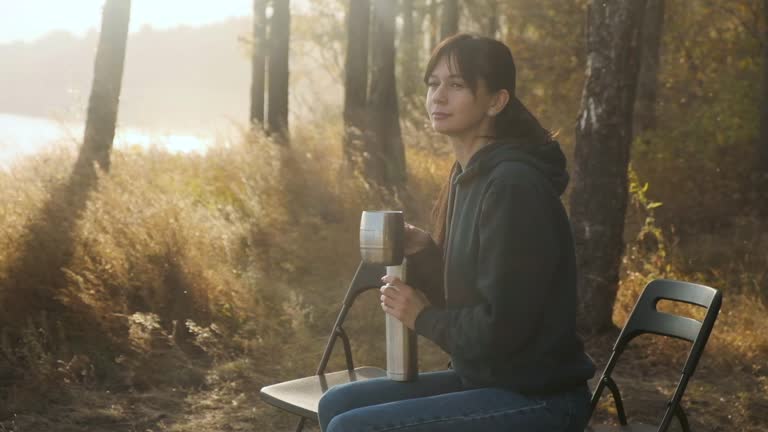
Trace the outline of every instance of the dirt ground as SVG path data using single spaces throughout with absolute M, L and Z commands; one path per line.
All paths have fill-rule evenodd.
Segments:
M 0 422 L 0 432 L 145 432 L 294 431 L 297 418 L 264 403 L 259 397 L 259 390 L 262 386 L 273 383 L 276 370 L 269 370 L 245 358 L 209 368 L 203 384 L 195 388 L 156 388 L 143 391 L 127 390 L 117 392 L 81 385 L 71 385 L 41 394 L 32 389 L 6 388 L 18 400 L 36 401 L 28 409 L 15 413 Z M 742 431 L 768 431 L 768 368 L 764 365 L 751 365 L 729 357 L 730 353 L 707 351 L 687 389 L 684 405 L 693 430 L 699 432 Z M 659 419 L 679 375 L 679 365 L 674 364 L 681 356 L 677 352 L 685 349 L 684 345 L 654 341 L 628 350 L 616 370 L 615 377 L 622 392 L 630 421 L 655 422 Z M 615 335 L 589 339 L 586 346 L 601 370 L 607 360 Z M 609 397 L 603 397 L 592 423 L 616 423 L 615 410 Z M 427 348 L 425 355 L 433 365 L 443 361 Z M 305 431 L 319 430 L 315 423 L 308 422 Z M 670 430 L 679 430 L 679 426 L 674 423 Z

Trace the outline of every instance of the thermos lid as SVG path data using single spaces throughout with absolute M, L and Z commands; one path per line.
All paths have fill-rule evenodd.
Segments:
M 404 255 L 404 216 L 402 211 L 380 210 L 382 211 L 363 211 L 361 216 L 360 231 L 360 250 L 363 261 L 374 264 L 389 266 L 398 265 L 402 263 Z

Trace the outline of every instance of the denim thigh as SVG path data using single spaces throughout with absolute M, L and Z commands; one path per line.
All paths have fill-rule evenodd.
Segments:
M 378 405 L 389 402 L 418 398 L 464 390 L 459 376 L 452 370 L 434 372 L 420 373 L 417 380 L 410 382 L 398 382 L 385 377 L 356 382 L 347 383 L 330 388 L 320 399 L 318 409 L 318 419 L 322 430 L 326 432 L 328 424 L 332 418 L 349 411 L 363 407 Z
M 490 388 L 448 391 L 425 396 L 413 395 L 409 398 L 364 405 L 341 412 L 330 418 L 321 419 L 321 426 L 325 432 L 381 432 L 390 431 L 415 432 L 438 431 L 454 432 L 465 431 L 548 431 L 568 432 L 583 431 L 588 411 L 589 393 L 585 386 L 575 390 L 544 397 L 523 395 L 506 389 Z M 378 397 L 361 395 L 368 402 Z M 375 385 L 367 389 L 374 393 L 378 392 Z

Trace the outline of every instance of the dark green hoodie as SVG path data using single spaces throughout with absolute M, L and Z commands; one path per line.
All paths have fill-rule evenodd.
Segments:
M 582 342 L 574 331 L 577 304 L 575 255 L 570 223 L 560 198 L 568 182 L 564 156 L 557 141 L 537 146 L 511 141 L 490 143 L 474 154 L 463 172 L 458 166 L 451 180 L 445 247 L 441 252 L 435 244 L 410 257 L 409 283 L 426 293 L 432 304 L 418 315 L 415 326 L 417 333 L 433 341 L 450 355 L 452 366 L 467 387 L 503 387 L 529 394 L 543 394 L 566 390 L 585 383 L 594 373 L 594 364 L 584 352 Z

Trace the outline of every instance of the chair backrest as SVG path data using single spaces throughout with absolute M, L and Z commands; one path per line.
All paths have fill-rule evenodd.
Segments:
M 681 377 L 658 430 L 665 431 L 674 415 L 684 416 L 679 404 L 688 382 L 694 371 L 702 354 L 719 312 L 722 300 L 721 292 L 713 288 L 693 283 L 663 279 L 658 279 L 651 282 L 646 286 L 632 311 L 613 348 L 612 354 L 599 381 L 592 400 L 592 410 L 596 405 L 604 388 L 607 384 L 614 394 L 618 408 L 621 404 L 620 394 L 610 375 L 619 357 L 631 340 L 640 335 L 648 333 L 672 337 L 689 341 L 693 344 L 684 365 Z M 660 300 L 668 300 L 700 306 L 706 309 L 706 313 L 702 321 L 657 310 L 657 306 Z M 619 418 L 625 424 L 623 408 L 619 408 Z
M 621 352 L 633 338 L 645 333 L 667 336 L 685 340 L 693 343 L 685 367 L 686 372 L 692 374 L 696 366 L 713 327 L 721 306 L 722 296 L 718 290 L 707 286 L 687 282 L 664 279 L 658 279 L 649 283 L 645 288 L 632 311 L 628 320 L 620 334 L 614 347 L 614 351 Z M 656 308 L 660 300 L 670 300 L 700 306 L 707 310 L 703 321 L 660 311 Z

